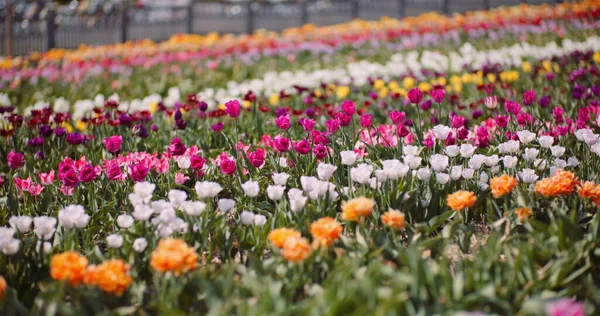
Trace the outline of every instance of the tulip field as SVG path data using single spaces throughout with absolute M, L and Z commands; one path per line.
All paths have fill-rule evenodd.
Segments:
M 431 13 L 399 20 L 357 21 L 326 27 L 307 25 L 277 33 L 259 31 L 252 35 L 177 35 L 162 44 L 146 41 L 48 52 L 0 59 L 0 315 L 534 315 L 570 316 L 600 315 L 600 107 L 600 0 L 588 0 L 552 5 L 522 5 L 448 16 Z

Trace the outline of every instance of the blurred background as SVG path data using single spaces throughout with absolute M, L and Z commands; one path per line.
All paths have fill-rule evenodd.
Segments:
M 53 48 L 75 48 L 82 44 L 90 45 L 118 43 L 133 40 L 150 39 L 154 41 L 163 41 L 175 34 L 182 33 L 206 34 L 212 32 L 241 34 L 263 29 L 278 31 L 308 23 L 319 25 L 337 24 L 357 18 L 373 20 L 386 16 L 398 18 L 417 15 L 424 12 L 435 11 L 446 14 L 489 8 L 505 5 L 514 5 L 524 2 L 531 4 L 556 3 L 560 0 L 333 0 L 128 0 L 83 0 L 79 1 L 57 0 L 0 0 L 0 50 L 3 55 L 21 55 L 49 50 Z

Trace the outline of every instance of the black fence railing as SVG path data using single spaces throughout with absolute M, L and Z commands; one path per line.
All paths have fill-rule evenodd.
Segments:
M 251 1 L 241 2 L 200 2 L 190 1 L 189 5 L 151 8 L 136 8 L 122 5 L 108 13 L 100 15 L 84 15 L 61 12 L 60 8 L 49 8 L 34 19 L 15 18 L 8 24 L 3 16 L 0 25 L 0 50 L 3 55 L 23 55 L 38 51 L 45 51 L 55 48 L 73 49 L 83 44 L 89 45 L 108 44 L 149 38 L 154 41 L 162 41 L 177 33 L 204 34 L 212 32 L 227 33 L 251 33 L 258 29 L 278 31 L 308 23 L 319 25 L 332 25 L 358 18 L 370 20 L 379 19 L 384 16 L 393 17 L 413 16 L 424 12 L 435 11 L 447 14 L 518 4 L 523 2 L 531 4 L 552 3 L 561 2 L 559 0 L 359 0 L 309 0 L 305 1 L 275 4 Z M 7 24 L 12 26 L 9 32 Z

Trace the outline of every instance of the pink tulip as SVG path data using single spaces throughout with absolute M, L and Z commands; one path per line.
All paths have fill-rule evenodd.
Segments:
M 13 180 L 18 190 L 23 191 L 27 191 L 29 190 L 32 183 L 31 177 L 26 178 L 28 179 L 23 179 L 16 177 Z
M 235 173 L 236 169 L 236 164 L 234 160 L 230 159 L 223 159 L 220 164 L 221 172 L 224 174 L 230 175 Z
M 258 150 L 248 154 L 248 160 L 249 158 L 251 164 L 256 168 L 260 168 L 264 163 L 265 159 L 265 154 L 264 150 Z
M 60 190 L 63 195 L 68 196 L 72 196 L 74 193 L 74 187 L 70 187 L 62 185 Z
M 234 100 L 227 102 L 225 105 L 226 108 L 225 111 L 231 118 L 235 118 L 239 117 L 241 109 L 241 107 L 239 101 L 235 100 Z
M 53 183 L 55 179 L 55 172 L 56 171 L 52 170 L 48 173 L 38 173 L 38 177 L 42 185 L 49 185 Z
M 8 162 L 8 166 L 12 169 L 16 169 L 22 166 L 25 162 L 24 156 L 22 153 L 14 152 L 12 149 L 10 153 L 9 153 L 7 158 Z
M 359 124 L 363 127 L 366 128 L 370 127 L 372 124 L 372 115 L 370 114 L 365 114 L 361 116 Z
M 422 101 L 423 97 L 423 95 L 420 89 L 416 88 L 412 88 L 414 89 L 409 90 L 408 95 L 409 100 L 414 104 L 418 104 Z
M 354 115 L 356 111 L 356 107 L 354 102 L 349 100 L 344 100 L 342 103 L 342 110 L 346 115 L 350 116 Z
M 174 138 L 171 142 L 170 146 L 168 148 L 168 153 L 174 156 L 178 156 L 183 155 L 186 151 L 186 147 L 182 142 L 180 138 Z
M 404 120 L 406 116 L 405 112 L 402 112 L 395 110 L 391 112 L 390 113 L 389 115 L 392 121 L 393 122 L 398 125 L 402 123 Z
M 186 176 L 182 173 L 176 173 L 175 176 L 175 183 L 179 185 L 183 185 L 186 181 L 190 180 L 190 177 Z
M 284 152 L 288 150 L 290 146 L 290 141 L 288 138 L 282 137 L 278 137 L 280 138 L 275 139 L 274 144 L 275 148 L 280 152 Z
M 114 153 L 118 152 L 121 148 L 122 140 L 122 136 L 118 135 L 117 136 L 113 136 L 106 138 L 104 138 L 103 142 L 105 147 L 108 152 Z
M 294 144 L 294 150 L 298 153 L 303 155 L 309 153 L 311 149 L 310 143 L 306 140 L 302 140 Z
M 275 122 L 278 128 L 282 130 L 288 130 L 290 127 L 291 126 L 290 119 L 289 115 L 282 115 L 275 119 Z
M 432 99 L 433 98 L 436 103 L 440 103 L 444 100 L 445 96 L 445 90 L 443 89 L 436 89 L 431 92 Z
M 42 192 L 44 188 L 43 189 L 42 185 L 34 183 L 31 186 L 28 190 L 29 193 L 34 196 L 38 196 Z
M 201 170 L 203 167 L 206 161 L 206 159 L 196 155 L 192 155 L 190 158 L 191 163 L 190 167 L 195 170 Z
M 327 129 L 329 133 L 334 134 L 338 131 L 340 127 L 340 123 L 339 120 L 335 119 L 330 119 L 325 122 Z

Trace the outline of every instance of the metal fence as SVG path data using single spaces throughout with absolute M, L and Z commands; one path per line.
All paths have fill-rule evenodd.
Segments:
M 0 29 L 0 51 L 5 55 L 23 55 L 36 51 L 46 51 L 53 48 L 76 48 L 81 45 L 108 44 L 149 38 L 154 41 L 162 41 L 177 33 L 187 33 L 204 34 L 211 32 L 228 33 L 251 33 L 259 28 L 277 31 L 307 23 L 319 25 L 330 25 L 344 22 L 356 18 L 371 20 L 379 19 L 384 16 L 393 17 L 413 16 L 423 12 L 436 11 L 447 14 L 472 10 L 485 9 L 506 5 L 516 5 L 522 2 L 532 4 L 555 3 L 561 0 L 369 0 L 308 0 L 299 2 L 278 4 L 257 2 L 192 2 L 185 6 L 135 9 L 124 5 L 108 14 L 90 16 L 74 14 L 57 13 L 57 9 L 50 9 L 37 19 L 12 21 L 12 38 L 9 49 L 7 38 L 7 22 L 2 19 Z

